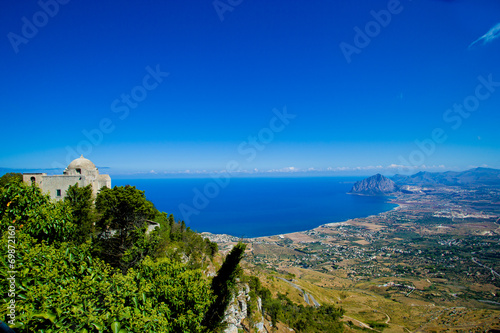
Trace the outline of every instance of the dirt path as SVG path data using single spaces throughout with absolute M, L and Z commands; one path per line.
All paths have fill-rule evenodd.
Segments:
M 494 275 L 498 275 L 496 276 L 500 277 L 500 274 L 494 270 L 494 269 L 487 266 L 478 261 L 477 259 L 473 257 L 472 260 L 475 263 L 480 266 L 490 270 L 493 276 Z
M 353 322 L 353 323 L 357 323 L 361 327 L 369 329 L 373 331 L 376 331 L 367 324 L 351 317 L 344 315 L 343 317 Z
M 310 306 L 312 301 L 313 305 L 317 307 L 321 306 L 314 298 L 311 294 L 309 294 L 305 291 L 299 286 L 283 278 L 279 277 L 276 277 L 279 279 L 289 284 L 293 287 L 301 292 L 302 292 L 305 302 Z

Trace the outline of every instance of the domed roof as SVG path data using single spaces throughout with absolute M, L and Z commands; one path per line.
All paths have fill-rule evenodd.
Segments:
M 83 157 L 83 155 L 80 156 L 80 157 L 74 160 L 68 165 L 67 169 L 79 169 L 94 170 L 97 168 L 96 167 L 93 162 Z

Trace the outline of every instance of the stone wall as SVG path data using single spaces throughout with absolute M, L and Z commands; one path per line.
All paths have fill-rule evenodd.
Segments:
M 102 187 L 106 187 L 111 188 L 111 177 L 107 174 L 100 175 L 97 169 L 90 170 L 82 169 L 77 169 L 81 172 L 79 173 L 74 169 L 66 170 L 64 175 L 48 175 L 45 173 L 29 173 L 23 174 L 23 182 L 29 185 L 33 183 L 40 187 L 43 193 L 50 195 L 51 199 L 60 200 L 65 197 L 68 187 L 77 184 L 81 187 L 84 187 L 88 185 L 92 185 L 94 199 Z
M 41 188 L 44 193 L 48 193 L 52 199 L 59 200 L 63 199 L 66 195 L 66 190 L 67 192 L 68 187 L 74 185 L 78 183 L 80 187 L 81 186 L 85 186 L 81 176 L 56 175 L 54 176 L 43 176 L 41 184 Z M 60 190 L 60 195 L 58 195 L 58 190 Z
M 107 174 L 101 174 L 103 175 L 98 175 L 98 177 L 96 181 L 96 185 L 94 186 L 93 184 L 95 195 L 96 195 L 102 187 L 106 187 L 111 188 L 111 177 Z
M 41 189 L 41 185 L 43 176 L 46 176 L 46 173 L 27 173 L 23 174 L 23 181 L 25 184 L 30 185 L 34 183 L 40 187 Z

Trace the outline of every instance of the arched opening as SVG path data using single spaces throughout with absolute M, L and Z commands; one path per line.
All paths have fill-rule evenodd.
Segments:
M 36 180 L 36 179 L 33 175 L 30 179 L 32 185 L 35 184 Z

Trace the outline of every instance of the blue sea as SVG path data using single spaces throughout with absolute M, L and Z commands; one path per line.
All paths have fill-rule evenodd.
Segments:
M 131 185 L 145 191 L 146 197 L 161 211 L 174 214 L 175 220 L 184 220 L 186 225 L 199 232 L 224 233 L 239 237 L 255 237 L 309 230 L 326 223 L 339 222 L 354 218 L 367 216 L 390 210 L 397 205 L 387 203 L 388 197 L 377 197 L 350 195 L 347 193 L 358 178 L 332 177 L 308 177 L 306 178 L 231 178 L 228 183 L 217 184 L 213 179 L 190 178 L 186 179 L 113 179 L 113 186 Z

